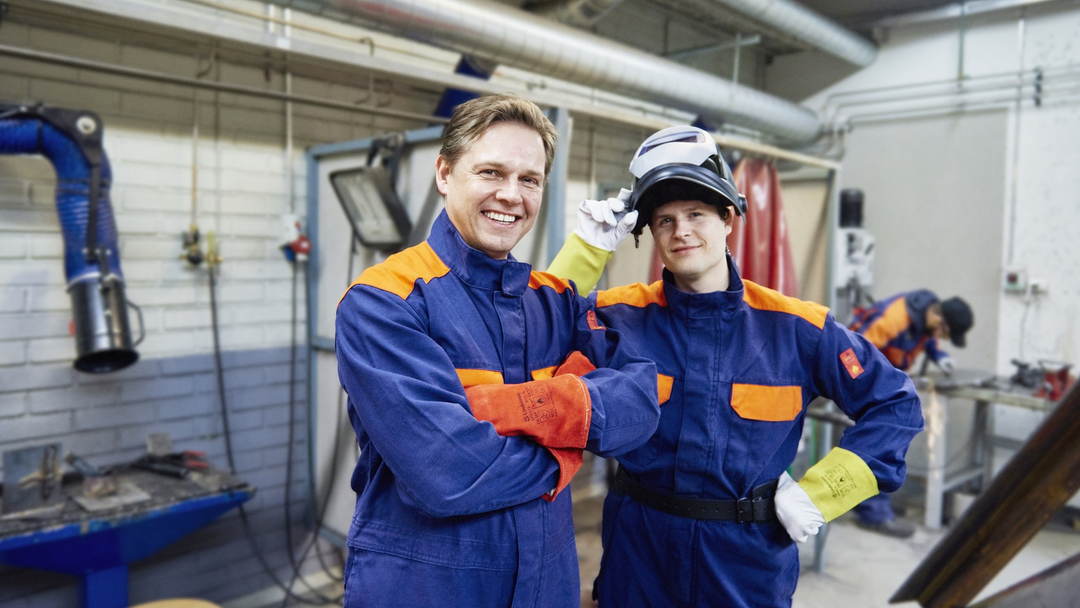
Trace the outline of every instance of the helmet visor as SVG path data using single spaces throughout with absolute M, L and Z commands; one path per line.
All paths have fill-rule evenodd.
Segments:
M 639 210 L 639 216 L 633 233 L 639 234 L 650 221 L 654 210 L 676 199 L 673 196 L 677 190 L 681 196 L 686 190 L 685 186 L 690 186 L 695 194 L 704 202 L 720 207 L 732 206 L 737 214 L 742 214 L 739 195 L 732 186 L 722 181 L 716 173 L 703 167 L 684 164 L 671 164 L 658 167 L 647 173 L 636 183 L 629 202 L 629 210 Z M 677 185 L 681 188 L 670 188 Z

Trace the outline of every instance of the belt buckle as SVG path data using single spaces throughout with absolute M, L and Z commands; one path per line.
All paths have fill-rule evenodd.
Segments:
M 753 504 L 750 498 L 741 498 L 736 501 L 735 510 L 736 521 L 739 523 L 750 523 L 754 522 Z

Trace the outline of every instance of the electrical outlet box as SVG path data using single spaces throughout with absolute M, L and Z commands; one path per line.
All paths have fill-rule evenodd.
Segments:
M 1032 295 L 1048 295 L 1049 291 L 1048 287 L 1048 283 L 1046 279 L 1036 278 L 1032 278 L 1029 282 L 1030 291 Z
M 1007 293 L 1023 293 L 1027 290 L 1028 282 L 1026 270 L 1014 267 L 1003 269 L 1003 290 Z

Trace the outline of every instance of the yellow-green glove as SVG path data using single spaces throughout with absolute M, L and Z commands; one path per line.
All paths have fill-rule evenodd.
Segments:
M 854 453 L 838 447 L 832 449 L 822 460 L 810 468 L 798 484 L 807 494 L 823 516 L 827 523 L 846 512 L 866 499 L 879 493 L 877 480 L 865 462 Z
M 548 272 L 562 278 L 574 281 L 580 295 L 587 295 L 593 289 L 600 278 L 606 264 L 612 256 L 612 252 L 588 244 L 580 236 L 575 233 L 568 238 L 549 267 Z

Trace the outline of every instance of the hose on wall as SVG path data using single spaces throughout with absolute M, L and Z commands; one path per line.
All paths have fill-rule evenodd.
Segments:
M 109 197 L 111 169 L 102 144 L 103 125 L 99 117 L 91 112 L 48 107 L 0 104 L 0 154 L 41 155 L 50 161 L 57 175 L 56 203 L 65 250 L 64 258 L 67 289 L 72 301 L 76 347 L 75 368 L 83 372 L 98 373 L 115 371 L 133 364 L 138 358 L 126 312 L 129 305 L 140 311 L 126 299 L 123 276 L 120 265 L 117 227 Z

